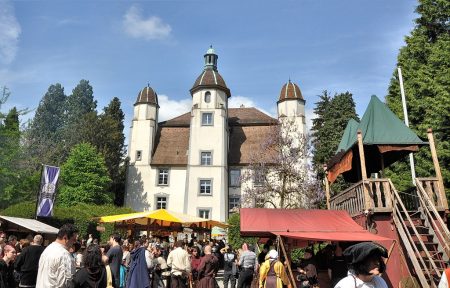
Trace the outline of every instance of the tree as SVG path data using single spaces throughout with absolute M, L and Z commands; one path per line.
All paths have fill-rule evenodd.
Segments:
M 348 121 L 352 118 L 359 121 L 359 118 L 356 112 L 354 100 L 350 92 L 335 94 L 332 98 L 325 89 L 321 95 L 318 95 L 319 99 L 314 109 L 316 117 L 313 121 L 313 125 L 311 130 L 313 139 L 313 165 L 319 179 L 324 179 L 324 175 L 323 164 L 325 164 L 334 156 Z M 333 192 L 338 193 L 349 185 L 345 183 L 340 176 L 331 188 Z
M 242 178 L 243 206 L 269 206 L 275 208 L 308 208 L 314 206 L 318 192 L 314 179 L 310 174 L 310 170 L 307 164 L 307 139 L 305 135 L 299 132 L 297 127 L 290 119 L 283 119 L 276 125 L 272 126 L 269 134 L 258 150 L 252 152 L 249 167 L 244 172 Z
M 73 147 L 67 160 L 61 167 L 61 179 L 62 183 L 57 200 L 63 206 L 70 206 L 78 203 L 95 204 L 107 204 L 112 203 L 112 195 L 107 192 L 107 188 L 111 181 L 109 177 L 104 158 L 91 144 L 86 143 L 82 143 Z
M 401 47 L 396 64 L 402 69 L 407 102 L 408 116 L 411 129 L 426 140 L 426 128 L 432 128 L 435 132 L 437 153 L 439 158 L 445 187 L 450 187 L 450 141 L 449 137 L 450 117 L 450 63 L 450 4 L 443 0 L 420 0 L 416 10 L 419 16 L 416 20 L 416 26 L 409 36 L 405 38 L 406 46 Z M 386 171 L 386 175 L 392 179 L 399 190 L 404 190 L 412 186 L 408 161 L 405 159 L 392 166 Z M 397 70 L 395 70 L 392 76 L 386 100 L 388 106 L 399 118 L 403 119 L 403 114 Z M 416 169 L 417 175 L 422 177 L 433 176 L 434 172 L 429 149 L 423 148 L 415 155 Z
M 231 215 L 230 216 L 228 220 L 229 227 L 228 228 L 228 243 L 234 248 L 236 249 L 241 248 L 244 242 L 250 244 L 254 245 L 257 243 L 257 239 L 253 237 L 241 237 L 240 234 L 240 214 L 236 213 L 235 213 Z
M 40 163 L 56 165 L 60 165 L 65 158 L 65 144 L 63 135 L 63 131 L 66 115 L 65 105 L 66 97 L 64 93 L 64 89 L 61 84 L 57 83 L 50 86 L 48 90 L 41 100 L 29 127 L 25 133 L 25 143 L 28 154 L 34 161 L 35 169 L 40 169 Z

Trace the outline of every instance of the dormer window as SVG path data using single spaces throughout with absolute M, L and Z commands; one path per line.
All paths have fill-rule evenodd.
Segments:
M 204 102 L 206 103 L 210 103 L 211 99 L 211 93 L 208 91 L 207 91 L 204 96 Z

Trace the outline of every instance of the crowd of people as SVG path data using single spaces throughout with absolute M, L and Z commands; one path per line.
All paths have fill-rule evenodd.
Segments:
M 136 239 L 124 239 L 117 233 L 111 235 L 107 244 L 101 246 L 98 240 L 89 235 L 88 239 L 79 239 L 78 231 L 73 224 L 65 224 L 60 228 L 55 241 L 45 248 L 42 246 L 43 238 L 39 235 L 18 241 L 17 237 L 0 232 L 0 288 L 30 287 L 45 288 L 61 287 L 134 288 L 218 288 L 216 277 L 219 269 L 223 269 L 223 288 L 272 288 L 293 287 L 287 272 L 287 263 L 293 268 L 297 288 L 319 287 L 318 272 L 326 258 L 330 287 L 387 287 L 383 279 L 377 275 L 386 270 L 382 258 L 387 256 L 385 249 L 373 243 L 362 243 L 349 247 L 345 251 L 338 245 L 328 247 L 315 256 L 312 248 L 305 248 L 300 263 L 290 263 L 274 249 L 273 243 L 269 241 L 257 255 L 253 246 L 245 243 L 236 250 L 222 241 L 197 240 L 194 236 L 191 240 L 171 241 L 167 238 L 149 237 L 143 236 Z M 364 285 L 370 282 L 376 285 Z

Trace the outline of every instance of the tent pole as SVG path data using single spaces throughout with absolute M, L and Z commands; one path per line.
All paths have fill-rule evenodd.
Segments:
M 384 178 L 384 168 L 385 170 L 384 156 L 382 152 L 381 155 L 381 176 L 380 174 L 381 178 Z
M 440 197 L 442 202 L 442 206 L 446 209 L 449 209 L 448 204 L 443 183 L 443 180 L 441 172 L 440 166 L 437 155 L 434 140 L 433 133 L 431 128 L 427 129 L 427 134 L 433 162 L 435 171 L 436 172 L 436 176 L 438 180 L 438 184 L 440 192 Z
M 149 238 L 150 234 L 150 224 L 151 220 L 152 219 L 148 218 L 147 223 L 147 240 Z
M 327 166 L 328 165 L 324 164 L 323 167 L 325 175 L 324 179 L 325 183 L 326 201 L 327 209 L 330 210 L 330 191 L 329 182 L 327 176 L 328 175 Z
M 296 281 L 295 283 L 295 278 L 294 278 L 291 266 L 290 259 L 289 259 L 285 249 L 284 243 L 281 237 L 281 236 L 278 235 L 277 238 L 278 238 L 278 242 L 281 247 L 283 254 L 286 260 L 287 265 L 289 274 L 291 278 L 290 280 L 292 281 L 292 286 L 293 288 L 297 288 Z
M 358 146 L 360 162 L 361 169 L 361 173 L 363 184 L 363 188 L 365 201 L 365 208 L 366 210 L 370 209 L 370 198 L 368 190 L 366 184 L 367 180 L 367 176 L 365 160 L 364 149 L 362 137 L 362 131 L 358 128 L 357 134 Z

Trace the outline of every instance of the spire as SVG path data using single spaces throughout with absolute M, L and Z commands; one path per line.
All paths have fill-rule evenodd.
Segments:
M 204 69 L 207 70 L 211 70 L 217 71 L 217 62 L 218 56 L 212 46 L 211 44 L 209 48 L 204 56 L 205 60 L 205 65 Z

